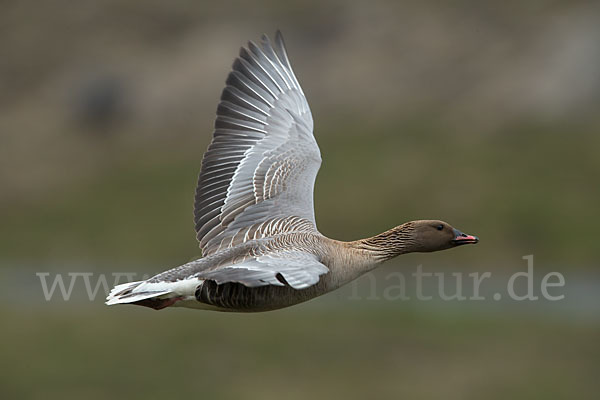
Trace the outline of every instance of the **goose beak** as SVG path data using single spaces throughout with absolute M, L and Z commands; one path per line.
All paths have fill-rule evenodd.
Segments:
M 452 240 L 452 244 L 456 246 L 460 245 L 469 244 L 475 244 L 479 241 L 478 237 L 466 234 L 456 229 L 453 229 L 454 235 L 454 239 Z

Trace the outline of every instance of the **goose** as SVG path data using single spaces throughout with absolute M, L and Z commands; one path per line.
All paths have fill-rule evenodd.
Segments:
M 375 236 L 350 242 L 335 240 L 322 235 L 317 229 L 313 205 L 314 182 L 321 163 L 321 154 L 313 133 L 313 120 L 307 100 L 291 66 L 281 32 L 277 30 L 273 44 L 266 35 L 262 35 L 260 47 L 251 41 L 246 48 L 242 47 L 227 78 L 218 106 L 212 141 L 203 157 L 194 202 L 195 233 L 204 257 L 158 274 L 146 280 L 117 285 L 109 293 L 105 304 L 133 304 L 158 309 L 174 306 L 220 311 L 251 312 L 275 310 L 301 303 L 334 290 L 356 279 L 384 262 L 402 254 L 414 252 L 431 252 L 479 242 L 477 237 L 465 234 L 441 220 L 420 220 L 407 222 Z

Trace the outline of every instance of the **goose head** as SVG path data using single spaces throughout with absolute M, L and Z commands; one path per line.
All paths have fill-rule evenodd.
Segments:
M 412 248 L 411 251 L 416 252 L 429 252 L 447 249 L 467 244 L 476 244 L 480 240 L 475 236 L 466 234 L 455 228 L 443 221 L 437 220 L 420 220 L 409 223 Z

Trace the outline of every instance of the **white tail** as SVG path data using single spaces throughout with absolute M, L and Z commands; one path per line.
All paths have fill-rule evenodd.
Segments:
M 122 304 L 133 303 L 142 300 L 154 298 L 171 293 L 171 291 L 166 289 L 160 290 L 143 290 L 144 281 L 140 281 L 136 282 L 132 282 L 118 285 L 113 288 L 106 299 L 106 305 Z
M 109 305 L 120 304 L 129 304 L 134 303 L 157 309 L 160 309 L 171 305 L 177 301 L 190 296 L 195 296 L 196 289 L 202 280 L 195 278 L 188 279 L 170 282 L 168 281 L 156 282 L 140 281 L 127 283 L 118 285 L 113 288 L 107 297 L 105 304 Z

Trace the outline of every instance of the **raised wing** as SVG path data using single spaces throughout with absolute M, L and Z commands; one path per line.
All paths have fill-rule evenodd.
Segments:
M 264 34 L 261 48 L 250 42 L 247 50 L 242 48 L 227 79 L 218 108 L 213 139 L 204 156 L 195 197 L 195 227 L 204 257 L 248 240 L 289 232 L 316 232 L 313 203 L 313 190 L 315 178 L 321 163 L 320 151 L 312 133 L 313 121 L 307 101 L 289 63 L 281 33 L 277 32 L 274 47 Z

